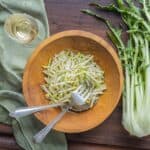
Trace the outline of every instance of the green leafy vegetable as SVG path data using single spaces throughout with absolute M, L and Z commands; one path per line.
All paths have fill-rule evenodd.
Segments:
M 128 40 L 127 44 L 123 43 L 121 39 L 121 30 L 113 27 L 109 22 L 109 21 L 104 18 L 98 14 L 90 10 L 85 9 L 81 11 L 85 13 L 95 17 L 105 22 L 110 30 L 108 35 L 114 44 L 118 49 L 118 52 L 124 68 L 125 78 L 125 82 L 123 96 L 123 117 L 122 122 L 126 130 L 132 135 L 139 137 L 150 135 L 150 114 L 149 116 L 150 110 L 150 0 L 143 0 L 139 1 L 142 5 L 142 7 L 138 7 L 130 0 L 116 0 L 116 6 L 112 4 L 108 6 L 103 6 L 97 3 L 91 3 L 90 5 L 95 7 L 101 10 L 117 12 L 120 14 L 124 22 L 127 26 Z
M 63 51 L 54 56 L 49 62 L 47 66 L 44 66 L 45 82 L 46 82 L 43 86 L 42 84 L 42 88 L 46 93 L 46 97 L 52 102 L 50 103 L 69 102 L 71 101 L 71 93 L 79 87 L 79 85 L 84 84 L 90 88 L 90 96 L 87 102 L 89 103 L 91 107 L 93 106 L 99 97 L 99 95 L 103 93 L 103 92 L 106 88 L 106 86 L 104 82 L 104 71 L 94 62 L 93 57 L 92 55 L 86 55 L 79 52 L 77 53 L 72 52 L 71 50 L 66 50 L 68 51 Z

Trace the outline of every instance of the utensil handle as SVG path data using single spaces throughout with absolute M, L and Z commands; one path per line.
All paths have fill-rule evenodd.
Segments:
M 68 110 L 69 109 L 67 109 L 63 110 L 56 118 L 53 119 L 55 120 L 53 120 L 44 128 L 37 133 L 33 138 L 36 143 L 41 143 L 44 139 L 46 136 L 51 130 L 55 125 L 65 114 Z
M 26 116 L 31 114 L 37 112 L 50 108 L 61 106 L 64 104 L 61 103 L 59 104 L 53 104 L 49 105 L 51 104 L 47 105 L 41 106 L 25 107 L 17 109 L 14 111 L 9 113 L 9 116 L 16 118 L 18 118 Z

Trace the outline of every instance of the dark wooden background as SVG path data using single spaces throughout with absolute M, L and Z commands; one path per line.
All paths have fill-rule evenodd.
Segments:
M 69 146 L 69 150 L 143 150 L 145 149 L 150 150 L 150 137 L 147 137 L 139 139 L 131 136 L 124 130 L 121 124 L 121 100 L 120 103 L 116 109 L 113 113 L 103 124 L 96 128 L 90 131 L 78 134 L 71 134 L 67 135 Z M 88 3 L 93 0 L 45 0 L 46 6 L 50 27 L 51 34 L 66 30 L 73 29 L 78 29 L 92 32 L 102 37 L 106 40 L 110 42 L 106 35 L 107 27 L 101 22 L 91 17 L 81 13 L 80 10 L 83 8 L 89 8 Z M 11 127 L 4 125 L 0 124 L 0 150 L 6 150 L 10 149 L 14 150 L 21 149 L 17 145 L 13 136 Z M 110 13 L 102 12 L 98 12 L 103 16 L 112 21 L 112 23 L 116 26 L 120 24 L 121 20 L 119 15 Z M 103 4 L 108 4 L 112 2 L 112 0 L 99 0 Z

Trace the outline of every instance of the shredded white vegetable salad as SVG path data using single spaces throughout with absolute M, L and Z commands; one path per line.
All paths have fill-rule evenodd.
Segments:
M 50 58 L 49 62 L 47 66 L 43 66 L 44 68 L 43 73 L 44 71 L 45 77 L 45 84 L 41 85 L 42 89 L 46 92 L 46 98 L 50 100 L 52 104 L 53 103 L 66 102 L 70 102 L 71 100 L 71 93 L 79 87 L 79 85 L 84 84 L 90 88 L 90 96 L 88 100 L 86 102 L 90 104 L 90 108 L 91 107 L 95 104 L 99 97 L 103 92 L 106 88 L 106 86 L 104 82 L 104 72 L 100 67 L 100 66 L 95 63 L 92 55 L 86 55 L 79 52 L 76 53 L 70 50 L 64 50 L 57 54 L 51 59 Z

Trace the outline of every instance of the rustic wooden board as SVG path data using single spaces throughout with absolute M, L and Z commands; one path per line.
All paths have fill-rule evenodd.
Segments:
M 90 131 L 78 134 L 70 135 L 68 135 L 68 139 L 72 141 L 79 141 L 91 143 L 100 144 L 110 145 L 128 147 L 142 149 L 150 149 L 150 137 L 144 138 L 138 138 L 130 136 L 124 129 L 121 124 L 121 106 L 118 106 L 117 108 L 109 118 L 101 125 L 94 129 Z
M 87 144 L 83 143 L 71 142 L 69 144 L 69 150 L 137 150 L 139 149 L 128 148 L 128 149 L 124 147 L 109 146 L 103 145 L 93 144 L 85 143 Z
M 50 21 L 50 26 L 52 34 L 55 33 L 65 30 L 72 29 L 80 29 L 92 32 L 103 37 L 104 39 L 109 41 L 106 35 L 107 27 L 101 22 L 97 20 L 96 19 L 81 13 L 80 10 L 83 8 L 89 8 L 88 3 L 94 0 L 61 0 L 63 1 L 57 0 L 46 0 L 47 4 L 47 7 L 48 17 Z M 120 104 L 115 111 L 103 124 L 96 128 L 90 131 L 83 133 L 71 135 L 68 135 L 68 139 L 72 141 L 76 141 L 100 144 L 113 145 L 115 145 L 127 147 L 146 149 L 150 149 L 150 137 L 140 139 L 130 136 L 123 128 L 121 124 L 121 102 Z M 114 25 L 119 25 L 121 21 L 120 16 L 116 14 L 108 13 L 104 12 L 100 12 L 100 14 L 111 20 Z M 112 2 L 112 0 L 101 0 L 100 2 L 103 4 L 108 4 Z
M 17 145 L 15 140 L 14 137 L 10 136 L 6 136 L 5 134 L 5 136 L 0 134 L 0 150 L 2 149 L 5 150 L 9 149 L 14 150 L 21 150 L 21 148 Z
M 12 133 L 12 128 L 11 127 L 4 124 L 0 124 L 0 132 L 1 134 L 12 135 L 13 131 Z
M 69 144 L 69 150 L 81 150 L 79 149 L 88 150 L 127 150 L 144 149 L 150 149 L 150 137 L 140 139 L 130 136 L 123 128 L 121 124 L 121 102 L 120 104 L 110 117 L 100 126 L 90 131 L 83 133 L 77 134 L 67 135 L 69 141 L 73 141 Z M 106 35 L 107 27 L 101 22 L 91 17 L 84 14 L 80 13 L 80 9 L 89 7 L 88 3 L 94 0 L 45 0 L 51 32 L 51 34 L 70 29 L 80 29 L 94 33 L 103 37 L 104 39 L 109 41 Z M 5 150 L 10 148 L 14 150 L 18 148 L 16 144 L 14 138 L 7 134 L 12 134 L 11 128 L 6 126 L 0 125 L 0 148 L 5 149 Z M 120 15 L 102 12 L 99 13 L 112 21 L 114 25 L 119 25 L 120 21 Z M 111 0 L 101 0 L 101 4 L 107 4 L 113 1 Z M 82 144 L 84 143 L 94 143 L 92 144 Z M 81 142 L 83 143 L 76 143 Z

